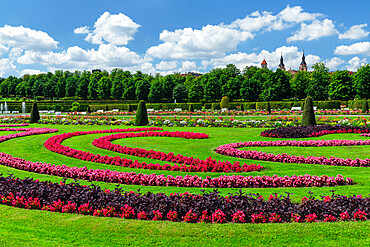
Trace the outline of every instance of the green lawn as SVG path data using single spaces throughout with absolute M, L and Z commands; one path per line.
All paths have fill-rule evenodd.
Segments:
M 114 219 L 26 210 L 0 205 L 0 246 L 64 246 L 77 245 L 81 246 L 154 245 L 215 245 L 219 246 L 236 245 L 261 245 L 269 246 L 273 243 L 277 245 L 325 245 L 329 246 L 352 245 L 364 246 L 368 243 L 369 222 L 355 222 L 298 224 L 237 224 L 215 225 L 162 222 L 145 222 L 133 220 Z M 275 140 L 258 136 L 263 129 L 214 128 L 163 128 L 169 131 L 187 131 L 207 133 L 210 139 L 202 140 L 189 140 L 177 138 L 161 137 L 129 138 L 114 141 L 116 144 L 186 155 L 204 159 L 210 156 L 218 160 L 240 161 L 242 163 L 259 163 L 267 169 L 260 172 L 244 173 L 244 175 L 298 175 L 303 174 L 335 176 L 340 173 L 345 177 L 352 177 L 357 184 L 350 186 L 311 188 L 268 188 L 242 189 L 248 193 L 261 193 L 266 199 L 271 193 L 293 192 L 292 199 L 297 202 L 311 190 L 317 196 L 330 195 L 333 188 L 339 194 L 368 196 L 370 192 L 369 168 L 341 167 L 301 164 L 289 164 L 238 159 L 215 154 L 214 149 L 223 144 L 242 141 Z M 145 173 L 168 174 L 185 176 L 184 172 L 158 171 L 126 168 L 78 160 L 54 153 L 46 149 L 42 144 L 51 136 L 67 132 L 130 127 L 104 126 L 75 126 L 31 125 L 31 127 L 46 127 L 60 129 L 57 133 L 19 138 L 0 143 L 0 151 L 29 160 L 95 169 L 107 169 L 121 171 L 135 171 Z M 295 154 L 293 155 L 335 156 L 343 158 L 367 158 L 370 153 L 370 146 L 356 146 L 354 147 L 304 148 L 300 147 L 282 147 L 252 148 L 263 152 Z M 164 162 L 119 154 L 106 150 L 99 149 L 92 145 L 92 140 L 104 135 L 95 134 L 93 135 L 74 137 L 62 143 L 64 145 L 98 154 L 125 157 L 141 161 L 164 164 Z M 154 187 L 150 186 L 120 185 L 125 190 L 135 190 L 170 193 L 188 191 L 192 193 L 200 193 L 201 188 Z M 31 177 L 42 180 L 61 181 L 60 177 L 36 174 L 0 166 L 0 171 L 5 175 L 11 173 L 18 177 Z M 367 139 L 357 134 L 335 134 L 311 139 Z M 216 177 L 224 173 L 190 173 L 193 175 Z M 105 188 L 113 189 L 116 185 L 101 182 L 93 182 Z M 224 188 L 218 190 L 224 195 L 240 190 Z M 86 181 L 80 181 L 81 184 L 91 184 Z M 0 132 L 1 136 L 11 132 Z

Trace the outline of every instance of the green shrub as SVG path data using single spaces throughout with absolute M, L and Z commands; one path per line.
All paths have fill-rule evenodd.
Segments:
M 91 113 L 91 109 L 89 105 L 88 105 L 86 109 L 86 111 L 87 113 Z
M 144 126 L 148 124 L 148 119 L 146 106 L 144 101 L 142 99 L 139 103 L 136 114 L 135 123 L 136 126 Z
M 271 113 L 271 109 L 270 102 L 267 102 L 266 110 L 270 115 Z
M 247 102 L 243 104 L 244 108 L 244 110 L 255 110 L 256 108 L 256 102 Z
M 189 104 L 188 112 L 189 111 L 190 112 L 194 112 L 194 108 L 193 104 Z
M 220 104 L 221 103 L 212 103 L 212 108 L 210 109 L 215 110 L 220 110 L 221 109 Z
M 226 109 L 230 109 L 231 105 L 230 106 L 229 98 L 226 96 L 224 96 L 221 100 L 220 105 L 221 109 L 228 108 Z
M 362 113 L 368 113 L 369 111 L 369 107 L 367 99 L 364 99 L 363 102 L 362 109 Z
M 130 104 L 128 104 L 127 110 L 128 112 L 132 112 L 133 110 L 132 109 L 132 105 Z
M 303 108 L 302 119 L 302 126 L 312 126 L 316 125 L 316 122 L 313 107 L 312 99 L 309 95 L 305 100 L 304 109 Z
M 74 111 L 72 112 L 77 111 L 78 111 L 79 106 L 80 108 L 80 103 L 76 102 L 73 102 L 72 104 L 71 111 Z
M 40 117 L 37 104 L 35 101 L 32 106 L 32 108 L 30 118 L 30 123 L 37 123 L 39 121 Z
M 314 101 L 314 105 L 317 106 L 317 109 L 340 109 L 340 105 L 343 103 L 339 100 L 329 100 L 327 101 Z

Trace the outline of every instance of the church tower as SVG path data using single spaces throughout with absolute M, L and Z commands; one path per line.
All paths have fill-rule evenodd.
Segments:
M 283 56 L 281 55 L 279 67 L 281 70 L 285 71 L 285 66 L 283 62 Z
M 266 59 L 264 59 L 261 64 L 261 66 L 262 70 L 263 68 L 267 68 L 267 62 L 264 60 Z
M 305 61 L 305 59 L 304 50 L 303 52 L 302 61 L 299 68 L 299 71 L 307 71 L 307 65 Z

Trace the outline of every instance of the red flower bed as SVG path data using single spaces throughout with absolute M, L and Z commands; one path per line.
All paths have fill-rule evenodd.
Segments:
M 147 150 L 140 148 L 132 148 L 111 143 L 111 141 L 124 138 L 143 137 L 172 137 L 190 139 L 205 139 L 209 136 L 203 133 L 183 132 L 154 132 L 151 130 L 162 130 L 162 128 L 151 127 L 153 128 L 141 128 L 121 129 L 94 131 L 78 132 L 66 133 L 61 135 L 57 135 L 50 138 L 45 142 L 44 146 L 51 151 L 71 157 L 83 160 L 91 161 L 99 163 L 135 168 L 155 170 L 164 170 L 190 172 L 243 172 L 260 171 L 264 167 L 254 164 L 243 164 L 242 166 L 237 162 L 232 163 L 228 161 L 217 161 L 210 157 L 205 160 L 184 156 L 179 154 L 175 156 L 173 153 L 167 153 L 151 150 Z M 72 137 L 100 133 L 125 132 L 133 132 L 135 131 L 149 131 L 140 133 L 123 133 L 105 136 L 97 139 L 93 141 L 93 145 L 105 149 L 117 152 L 135 156 L 171 162 L 176 163 L 181 165 L 173 165 L 167 164 L 163 165 L 157 164 L 134 161 L 127 158 L 104 156 L 70 148 L 60 144 L 65 140 Z
M 28 209 L 34 209 L 65 213 L 72 213 L 102 217 L 113 217 L 129 219 L 151 220 L 156 221 L 162 220 L 177 221 L 192 223 L 200 222 L 205 223 L 225 223 L 229 222 L 240 223 L 269 223 L 291 222 L 314 222 L 318 221 L 333 222 L 339 219 L 343 220 L 364 221 L 368 219 L 370 202 L 370 197 L 354 196 L 342 196 L 333 194 L 328 196 L 331 200 L 320 199 L 316 199 L 311 195 L 300 203 L 293 203 L 288 196 L 270 195 L 269 200 L 264 200 L 260 195 L 237 193 L 222 197 L 216 190 L 196 195 L 187 192 L 179 194 L 166 195 L 162 193 L 155 193 L 126 192 L 116 188 L 114 191 L 104 190 L 94 185 L 88 186 L 75 183 L 68 184 L 62 183 L 42 182 L 28 178 L 24 179 L 15 178 L 11 176 L 5 177 L 0 176 L 0 203 L 6 205 Z

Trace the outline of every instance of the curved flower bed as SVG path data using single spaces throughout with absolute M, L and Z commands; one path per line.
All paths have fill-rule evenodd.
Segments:
M 0 129 L 0 131 L 20 131 L 22 132 L 8 135 L 0 136 L 0 142 L 3 142 L 10 139 L 26 136 L 43 134 L 50 133 L 54 133 L 59 131 L 57 129 L 43 128 L 3 128 L 5 129 Z
M 66 133 L 61 135 L 57 135 L 50 138 L 45 142 L 44 146 L 51 151 L 71 157 L 83 160 L 106 164 L 135 168 L 155 170 L 168 170 L 173 171 L 196 172 L 244 172 L 259 171 L 263 169 L 262 165 L 246 164 L 240 166 L 239 162 L 232 163 L 228 161 L 217 161 L 210 157 L 205 160 L 201 160 L 196 158 L 184 156 L 180 154 L 175 156 L 173 153 L 167 153 L 151 150 L 147 150 L 140 148 L 135 148 L 123 147 L 119 145 L 110 143 L 110 141 L 123 138 L 142 137 L 172 137 L 190 139 L 205 139 L 209 136 L 203 133 L 183 132 L 154 132 L 149 130 L 162 130 L 162 128 L 150 128 L 145 128 L 123 129 L 79 132 Z M 134 161 L 127 158 L 104 156 L 70 148 L 60 144 L 65 140 L 76 136 L 100 133 L 125 132 L 142 131 L 146 130 L 151 132 L 133 133 L 123 133 L 101 137 L 101 138 L 94 140 L 93 145 L 102 148 L 117 152 L 135 156 L 148 158 L 176 163 L 181 165 L 173 165 L 167 164 L 163 165 L 157 164 Z
M 315 126 L 311 126 L 301 127 L 303 126 L 295 127 L 291 127 L 279 128 L 271 129 L 263 131 L 260 135 L 264 137 L 285 138 L 297 138 L 316 137 L 325 135 L 330 134 L 353 133 L 370 133 L 370 128 L 362 127 L 345 126 L 335 125 L 336 126 L 328 125 L 319 125 Z
M 0 203 L 11 206 L 29 209 L 35 209 L 65 213 L 73 213 L 106 217 L 117 217 L 129 219 L 181 221 L 185 222 L 222 223 L 232 222 L 237 223 L 257 223 L 306 222 L 322 221 L 327 222 L 352 220 L 357 221 L 367 220 L 370 213 L 370 197 L 364 198 L 360 195 L 347 197 L 334 194 L 317 199 L 311 196 L 302 198 L 301 203 L 292 203 L 289 196 L 270 195 L 267 201 L 262 196 L 242 193 L 233 194 L 223 197 L 216 191 L 194 195 L 186 193 L 166 195 L 162 193 L 155 194 L 150 192 L 143 194 L 136 192 L 123 192 L 118 189 L 112 191 L 102 190 L 97 186 L 82 186 L 76 183 L 67 184 L 35 181 L 31 179 L 21 179 L 0 176 Z
M 163 175 L 135 173 L 136 172 L 120 172 L 107 170 L 72 167 L 55 165 L 37 162 L 32 162 L 3 153 L 0 153 L 0 164 L 18 169 L 39 173 L 75 179 L 79 179 L 95 181 L 99 181 L 132 185 L 155 186 L 195 187 L 226 188 L 255 188 L 278 187 L 313 187 L 347 185 L 354 184 L 353 179 L 349 178 L 344 179 L 340 174 L 336 177 L 320 176 L 302 175 L 289 177 L 289 176 L 280 177 L 276 175 L 272 176 L 248 176 L 236 175 L 228 176 L 226 175 L 215 178 L 207 177 L 203 179 L 196 175 L 187 175 L 183 177 L 169 175 L 166 177 Z
M 5 127 L 22 127 L 29 126 L 29 124 L 27 123 L 23 123 L 25 124 L 18 124 L 4 125 L 0 125 L 0 128 Z
M 370 145 L 370 140 L 362 141 L 333 140 L 328 141 L 316 140 L 310 141 L 269 141 L 265 142 L 259 141 L 255 142 L 233 143 L 219 146 L 215 151 L 220 154 L 240 158 L 248 159 L 269 161 L 287 163 L 297 163 L 314 164 L 338 166 L 365 167 L 370 167 L 370 161 L 369 157 L 364 160 L 358 158 L 354 160 L 348 158 L 344 159 L 333 157 L 328 158 L 324 157 L 319 157 L 309 156 L 307 157 L 283 154 L 274 155 L 274 154 L 257 151 L 247 150 L 240 150 L 237 148 L 256 146 L 266 147 L 267 146 L 313 146 L 317 147 L 328 146 L 340 146 L 363 145 Z

